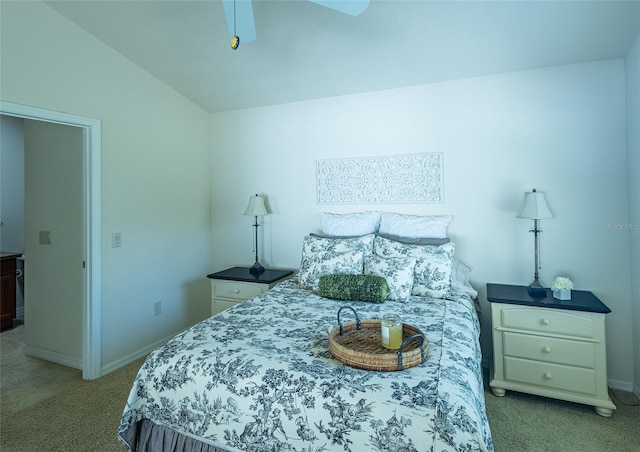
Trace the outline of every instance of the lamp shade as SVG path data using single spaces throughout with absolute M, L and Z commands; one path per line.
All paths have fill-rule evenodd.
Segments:
M 525 192 L 524 199 L 516 218 L 533 219 L 553 218 L 553 214 L 550 210 L 547 204 L 544 192 L 539 192 L 534 189 L 530 192 Z
M 244 215 L 256 216 L 260 216 L 269 215 L 265 207 L 264 201 L 261 195 L 255 194 L 257 195 L 249 197 L 249 202 L 245 211 Z

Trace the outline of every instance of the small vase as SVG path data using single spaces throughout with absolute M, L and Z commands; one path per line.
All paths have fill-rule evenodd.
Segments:
M 553 297 L 560 300 L 570 300 L 571 298 L 571 289 L 560 289 L 558 290 L 554 289 L 553 292 Z

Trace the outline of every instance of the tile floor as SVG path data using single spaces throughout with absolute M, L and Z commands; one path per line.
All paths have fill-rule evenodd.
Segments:
M 22 351 L 24 344 L 24 324 L 0 333 L 0 418 L 7 416 L 33 405 L 62 391 L 77 382 L 82 381 L 82 371 L 55 363 L 25 355 Z

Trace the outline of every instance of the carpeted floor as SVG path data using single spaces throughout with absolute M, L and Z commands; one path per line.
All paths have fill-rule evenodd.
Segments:
M 3 416 L 0 428 L 0 451 L 5 452 L 43 452 L 47 451 L 88 452 L 125 451 L 126 449 L 117 439 L 116 432 L 133 380 L 143 360 L 139 360 L 99 379 L 90 381 L 79 380 L 61 392 L 28 408 L 8 416 Z
M 551 451 L 559 452 L 623 452 L 640 450 L 640 405 L 633 394 L 615 391 L 613 399 L 618 408 L 610 419 L 596 414 L 592 407 L 510 392 L 504 397 L 495 397 L 488 389 L 485 394 L 488 415 L 497 452 Z M 90 381 L 78 380 L 62 391 L 32 406 L 2 417 L 0 437 L 0 449 L 4 452 L 58 451 L 72 452 L 79 451 L 85 452 L 126 451 L 116 438 L 116 432 L 130 387 L 143 360 L 139 360 L 98 380 Z
M 487 413 L 492 432 L 496 452 L 539 452 L 543 451 L 566 452 L 640 452 L 640 406 L 636 397 L 630 393 L 614 390 L 610 391 L 612 399 L 617 408 L 611 417 L 605 418 L 595 413 L 594 407 L 509 391 L 504 397 L 496 397 L 487 389 L 485 395 Z

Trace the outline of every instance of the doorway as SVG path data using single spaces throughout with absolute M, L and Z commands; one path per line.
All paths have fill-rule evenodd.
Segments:
M 101 192 L 101 125 L 100 120 L 6 102 L 0 101 L 0 114 L 32 120 L 64 125 L 79 128 L 82 132 L 82 262 L 77 264 L 82 266 L 82 373 L 83 379 L 95 379 L 102 375 L 101 356 Z

